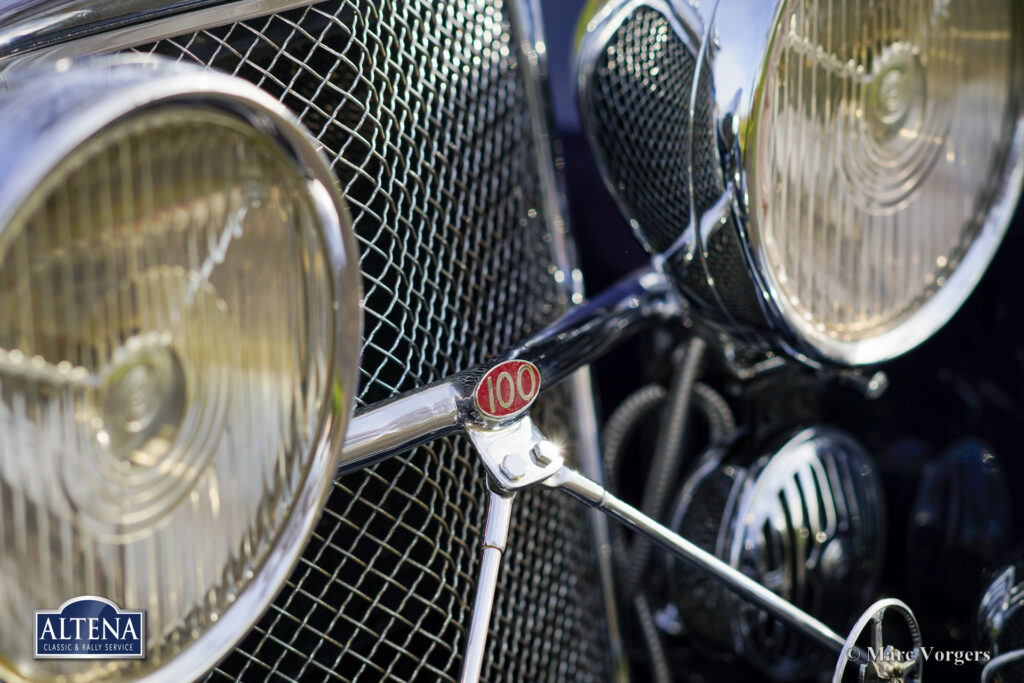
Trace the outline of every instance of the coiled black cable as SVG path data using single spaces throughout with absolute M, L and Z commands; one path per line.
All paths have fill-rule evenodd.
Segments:
M 610 491 L 618 491 L 619 466 L 629 440 L 645 419 L 656 411 L 661 411 L 655 454 L 644 485 L 642 511 L 656 519 L 662 517 L 667 499 L 682 470 L 683 453 L 690 413 L 695 405 L 706 419 L 711 444 L 722 444 L 734 434 L 736 428 L 734 416 L 725 399 L 712 388 L 697 381 L 706 345 L 702 339 L 695 337 L 687 344 L 668 391 L 656 384 L 647 385 L 633 393 L 617 408 L 609 419 L 602 434 L 605 454 L 605 474 Z M 671 681 L 670 670 L 647 598 L 639 591 L 653 546 L 640 536 L 630 545 L 622 528 L 616 525 L 612 529 L 612 549 L 624 594 L 632 599 L 647 647 L 655 680 L 659 683 Z
M 618 481 L 619 464 L 625 451 L 625 446 L 636 430 L 650 414 L 661 408 L 664 403 L 667 392 L 664 387 L 657 384 L 651 384 L 643 387 L 632 394 L 616 409 L 607 422 L 603 431 L 604 472 L 608 489 L 614 492 L 620 492 Z M 610 526 L 612 551 L 616 564 L 616 570 L 621 578 L 627 570 L 630 551 L 625 532 L 621 525 Z
M 706 384 L 698 382 L 693 388 L 696 399 L 696 406 L 704 416 L 708 424 L 710 445 L 719 445 L 724 443 L 733 436 L 737 429 L 734 416 L 725 399 L 716 391 Z
M 672 683 L 671 669 L 656 626 L 648 599 L 645 595 L 641 594 L 634 597 L 634 605 L 642 630 L 651 660 L 651 668 L 655 683 Z
M 641 501 L 641 512 L 654 519 L 660 519 L 669 497 L 670 487 L 674 486 L 681 468 L 683 447 L 690 415 L 693 393 L 707 344 L 701 337 L 693 337 L 688 344 L 684 355 L 675 372 L 662 414 L 651 466 L 645 484 Z M 633 543 L 627 568 L 622 580 L 627 595 L 635 594 L 648 564 L 653 547 L 650 541 L 638 535 Z

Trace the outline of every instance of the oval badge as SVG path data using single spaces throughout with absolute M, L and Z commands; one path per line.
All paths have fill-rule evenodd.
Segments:
M 520 413 L 531 405 L 539 393 L 541 382 L 541 376 L 537 367 L 528 361 L 512 360 L 500 363 L 489 370 L 478 383 L 474 392 L 474 401 L 479 412 L 487 417 L 495 419 L 507 419 Z

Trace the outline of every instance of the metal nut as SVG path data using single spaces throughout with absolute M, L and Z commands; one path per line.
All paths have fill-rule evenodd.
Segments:
M 500 467 L 501 472 L 510 480 L 515 481 L 523 478 L 526 474 L 526 463 L 522 458 L 515 454 L 505 455 Z

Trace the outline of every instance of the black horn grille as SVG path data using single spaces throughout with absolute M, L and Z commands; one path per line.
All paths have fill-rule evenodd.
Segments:
M 567 303 L 552 257 L 551 236 L 542 203 L 525 83 L 507 9 L 500 0 L 373 2 L 329 2 L 185 35 L 136 48 L 210 66 L 253 81 L 293 110 L 324 147 L 351 209 L 360 246 L 365 299 L 363 360 L 358 404 L 364 407 L 482 361 L 502 351 L 563 311 Z M 482 472 L 463 439 L 445 439 L 338 480 L 323 516 L 295 572 L 266 615 L 210 678 L 301 680 L 455 680 L 461 663 L 476 575 L 485 496 Z M 598 589 L 585 512 L 553 493 L 531 492 L 520 496 L 494 617 L 484 681 L 605 680 L 605 648 Z M 563 399 L 542 405 L 540 420 L 550 432 L 572 439 Z

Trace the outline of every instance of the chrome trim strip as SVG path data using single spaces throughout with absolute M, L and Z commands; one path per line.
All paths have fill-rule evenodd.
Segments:
M 0 68 L 12 69 L 40 61 L 118 51 L 139 45 L 204 29 L 315 4 L 313 0 L 181 0 L 175 3 L 159 2 L 155 0 L 124 0 L 134 10 L 129 14 L 122 13 L 97 24 L 100 17 L 116 14 L 109 11 L 91 13 L 82 11 L 58 14 L 49 19 L 36 16 L 28 18 L 16 14 L 17 9 L 25 9 L 24 5 L 52 5 L 60 9 L 76 5 L 101 6 L 105 4 L 84 0 L 24 0 L 9 10 L 0 11 L 0 51 Z M 163 6 L 164 10 L 158 12 L 151 7 Z
M 619 613 L 610 527 L 608 516 L 592 508 L 589 512 L 593 535 L 610 647 L 609 657 L 612 667 L 610 680 L 620 683 L 628 683 L 631 679 L 630 670 Z M 584 475 L 604 486 L 606 480 L 600 444 L 599 430 L 591 373 L 588 365 L 577 371 L 571 378 L 576 421 L 579 426 L 580 449 L 579 458 L 580 468 Z
M 552 113 L 549 103 L 547 73 L 547 51 L 543 33 L 542 15 L 538 0 L 509 0 L 505 3 L 509 8 L 512 24 L 512 34 L 518 41 L 521 58 L 520 65 L 524 78 L 530 115 L 544 210 L 549 223 L 555 260 L 562 273 L 560 278 L 573 304 L 582 303 L 584 291 L 581 271 L 577 267 L 577 256 L 569 231 L 562 176 L 556 169 L 556 138 L 550 131 L 554 130 Z
M 91 0 L 14 0 L 0 10 L 0 56 L 15 54 L 66 41 L 84 34 L 94 33 L 115 27 L 156 17 L 178 13 L 189 9 L 218 3 L 224 0 L 182 0 L 172 1 L 146 0 L 140 3 L 129 0 L 108 0 L 104 3 Z

